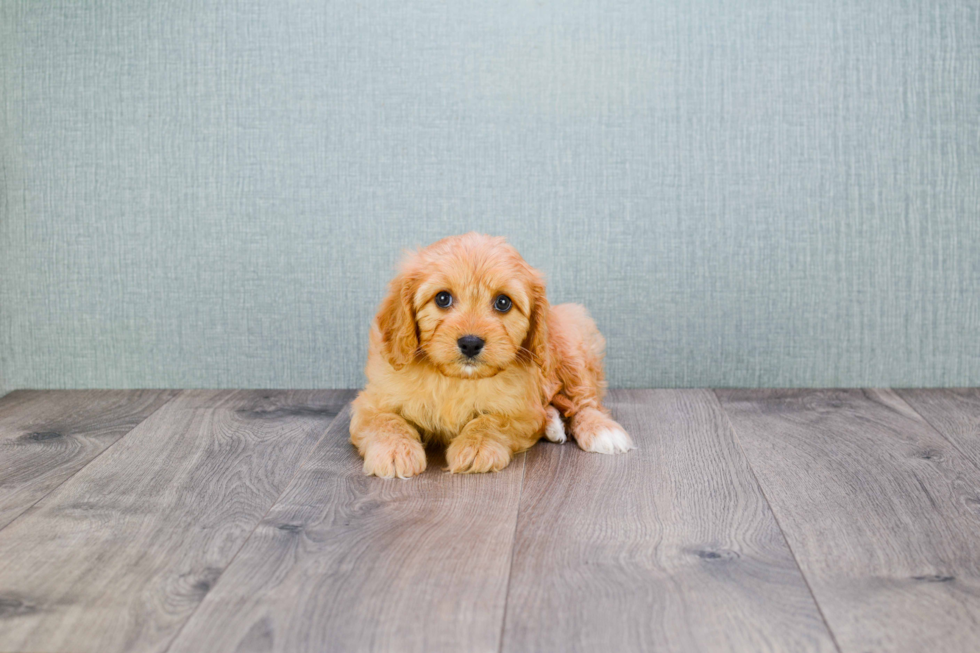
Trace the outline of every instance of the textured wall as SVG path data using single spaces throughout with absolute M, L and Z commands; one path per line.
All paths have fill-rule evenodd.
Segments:
M 360 384 L 368 324 L 400 249 L 473 228 L 508 236 L 549 277 L 552 300 L 586 302 L 609 339 L 610 380 L 624 386 L 980 385 L 980 9 L 976 2 L 845 0 L 738 2 L 598 1 L 200 2 L 0 0 L 0 387 L 347 386 Z

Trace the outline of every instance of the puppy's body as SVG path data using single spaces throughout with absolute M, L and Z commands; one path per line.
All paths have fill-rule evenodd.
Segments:
M 480 414 L 494 414 L 509 415 L 531 412 L 543 403 L 537 398 L 542 394 L 539 376 L 531 366 L 512 366 L 491 377 L 475 379 L 457 379 L 433 372 L 427 363 L 410 363 L 400 370 L 394 370 L 380 352 L 380 334 L 373 328 L 367 373 L 370 388 L 360 395 L 377 410 L 397 413 L 418 428 L 424 443 L 434 442 L 446 445 Z M 373 392 L 371 388 L 384 388 L 384 392 Z
M 555 441 L 563 441 L 562 416 L 582 449 L 604 453 L 620 453 L 633 447 L 629 437 L 601 405 L 605 385 L 602 364 L 604 341 L 583 306 L 571 304 L 548 306 L 543 280 L 503 239 L 472 234 L 444 239 L 408 258 L 372 324 L 367 368 L 368 385 L 354 402 L 350 438 L 364 458 L 365 473 L 406 478 L 425 470 L 424 444 L 435 442 L 448 445 L 446 456 L 451 472 L 499 471 L 509 463 L 514 454 L 532 446 L 543 434 Z M 479 340 L 476 350 L 463 339 Z

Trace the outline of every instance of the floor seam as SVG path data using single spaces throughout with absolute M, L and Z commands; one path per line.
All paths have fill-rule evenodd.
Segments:
M 144 417 L 127 431 L 88 461 L 78 469 L 48 491 L 6 524 L 0 526 L 0 532 L 1 532 L 24 516 L 42 501 L 50 496 L 62 486 L 81 472 L 128 436 L 159 411 L 172 403 L 179 397 L 184 394 L 185 390 L 178 390 L 174 395 Z
M 980 472 L 980 465 L 973 460 L 972 456 L 968 454 L 953 441 L 924 415 L 902 396 L 898 390 L 892 389 L 888 389 L 892 394 L 906 405 L 911 410 L 931 429 L 936 433 L 967 461 L 972 466 Z
M 208 594 L 216 587 L 222 577 L 232 565 L 240 553 L 251 539 L 256 531 L 280 500 L 312 455 L 317 447 L 330 432 L 335 423 L 347 413 L 352 402 L 353 397 L 330 422 L 324 430 L 319 439 L 311 446 L 310 451 L 302 460 L 298 461 L 296 468 L 267 510 L 255 524 L 247 536 L 231 558 L 224 566 L 212 583 L 209 590 L 194 609 L 186 618 L 163 650 L 163 653 L 167 653 L 194 616 L 207 599 Z
M 738 435 L 737 431 L 716 389 L 711 389 L 713 394 L 725 418 L 733 437 L 734 442 L 746 463 L 750 473 L 766 503 L 783 540 L 787 547 L 810 595 L 821 619 L 825 626 L 833 644 L 839 653 L 843 651 L 831 626 L 802 567 L 786 533 L 781 524 L 775 509 L 772 504 L 753 467 L 750 459 L 746 453 Z
M 502 652 L 504 644 L 504 637 L 506 626 L 507 612 L 511 582 L 513 574 L 514 562 L 516 557 L 517 535 L 520 522 L 521 506 L 522 505 L 524 481 L 526 476 L 528 451 L 523 452 L 523 462 L 521 474 L 521 481 L 518 495 L 516 512 L 512 540 L 512 546 L 510 559 L 508 567 L 508 575 L 505 590 L 505 596 L 500 634 L 498 646 L 498 652 Z

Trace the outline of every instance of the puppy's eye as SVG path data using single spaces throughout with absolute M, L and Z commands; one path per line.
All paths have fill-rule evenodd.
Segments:
M 435 301 L 437 306 L 441 308 L 448 308 L 452 305 L 453 301 L 453 297 L 449 292 L 445 291 L 440 291 L 435 297 Z
M 505 313 L 511 309 L 512 305 L 512 300 L 505 295 L 499 295 L 494 302 L 494 309 L 501 313 Z

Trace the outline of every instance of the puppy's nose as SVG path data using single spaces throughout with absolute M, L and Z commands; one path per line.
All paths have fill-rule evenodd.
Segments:
M 483 349 L 485 342 L 482 338 L 474 335 L 466 335 L 458 339 L 457 343 L 460 350 L 467 357 L 472 358 L 478 355 Z

